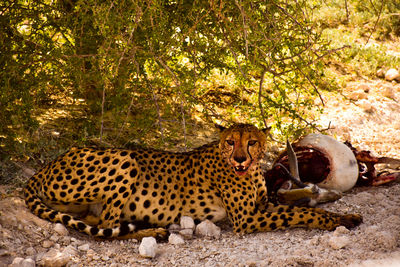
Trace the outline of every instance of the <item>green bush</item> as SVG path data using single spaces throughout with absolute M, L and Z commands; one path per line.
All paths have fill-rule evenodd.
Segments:
M 262 126 L 268 124 L 276 135 L 292 135 L 307 127 L 315 127 L 314 123 L 307 120 L 307 112 L 314 104 L 320 86 L 324 81 L 323 66 L 320 59 L 329 54 L 329 47 L 312 21 L 312 8 L 307 1 L 149 1 L 39 0 L 8 0 L 1 3 L 1 51 L 7 51 L 1 55 L 0 132 L 2 155 L 14 154 L 16 147 L 22 147 L 24 152 L 41 151 L 39 139 L 49 132 L 47 138 L 65 146 L 92 144 L 123 146 L 144 143 L 160 146 L 167 142 L 174 144 L 187 143 L 194 124 L 200 121 L 228 124 L 232 121 L 246 121 Z M 263 87 L 258 90 L 262 79 Z

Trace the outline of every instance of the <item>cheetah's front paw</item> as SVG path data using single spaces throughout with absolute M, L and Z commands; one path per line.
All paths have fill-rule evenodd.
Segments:
M 357 214 L 347 214 L 339 217 L 338 222 L 339 225 L 337 226 L 344 226 L 348 229 L 354 228 L 355 227 L 359 225 L 362 221 L 363 220 L 361 215 Z

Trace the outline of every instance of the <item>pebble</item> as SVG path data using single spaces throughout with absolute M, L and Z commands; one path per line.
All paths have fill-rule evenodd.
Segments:
M 78 251 L 77 250 L 74 246 L 70 245 L 69 245 L 63 249 L 63 253 L 71 256 L 75 256 L 78 255 Z
M 144 257 L 149 258 L 154 258 L 157 252 L 157 243 L 155 238 L 153 237 L 144 237 L 139 247 L 139 254 Z
M 36 265 L 35 261 L 32 259 L 28 258 L 23 260 L 21 265 L 19 266 L 24 267 L 35 267 Z
M 393 99 L 395 98 L 395 93 L 393 88 L 391 87 L 385 87 L 383 91 L 383 95 L 386 97 Z
M 72 237 L 70 240 L 72 245 L 77 246 L 79 246 L 83 244 L 83 241 L 77 239 Z
M 106 255 L 104 255 L 100 258 L 104 261 L 107 261 L 111 259 Z
M 191 239 L 193 236 L 193 230 L 191 229 L 182 229 L 184 230 L 180 230 L 179 233 L 181 235 L 185 238 L 187 239 Z
M 34 260 L 32 259 L 25 259 L 20 257 L 16 257 L 11 264 L 12 265 L 7 265 L 10 267 L 35 267 L 36 265 Z
M 25 255 L 32 256 L 37 254 L 37 251 L 34 249 L 36 248 L 30 247 L 28 248 L 27 248 L 25 252 L 27 254 Z
M 17 257 L 15 258 L 14 259 L 11 264 L 11 267 L 18 266 L 20 266 L 22 262 L 24 259 L 25 258 Z
M 42 230 L 42 234 L 46 237 L 50 236 L 49 235 L 49 232 L 46 230 Z
M 91 258 L 92 258 L 96 255 L 97 255 L 95 251 L 92 249 L 88 249 L 86 253 L 87 256 Z
M 57 242 L 59 239 L 59 237 L 55 234 L 53 235 L 49 238 L 50 241 Z
M 168 228 L 169 231 L 172 232 L 177 232 L 181 230 L 181 229 L 180 225 L 176 224 L 171 224 Z
M 52 247 L 54 243 L 52 241 L 48 240 L 44 240 L 42 244 L 43 249 L 44 248 L 48 248 Z
M 43 265 L 47 267 L 61 267 L 67 265 L 70 260 L 71 256 L 69 254 L 61 252 L 60 251 L 55 249 L 51 249 L 51 250 L 44 254 L 41 260 L 42 264 Z
M 374 111 L 374 107 L 372 105 L 368 100 L 364 99 L 361 100 L 356 102 L 358 103 L 357 104 L 362 108 L 364 112 L 371 113 Z
M 212 222 L 208 220 L 206 220 L 197 225 L 195 232 L 197 235 L 204 236 L 208 237 L 219 238 L 221 234 L 221 229 Z
M 333 236 L 338 236 L 350 233 L 350 229 L 349 231 L 346 227 L 342 226 L 338 226 L 340 227 L 337 227 L 333 233 Z
M 384 69 L 380 68 L 382 69 L 378 69 L 376 75 L 378 76 L 376 77 L 383 78 L 385 77 L 385 73 Z
M 400 81 L 400 74 L 396 69 L 392 68 L 393 69 L 389 69 L 385 74 L 385 79 L 388 81 L 394 81 L 392 80 Z
M 69 245 L 71 242 L 71 238 L 68 236 L 64 236 L 60 239 L 60 243 L 61 242 L 65 245 Z
M 172 233 L 169 237 L 168 240 L 169 243 L 173 245 L 177 245 L 184 244 L 185 242 L 182 236 L 177 234 Z
M 0 249 L 0 257 L 2 256 L 6 256 L 11 254 L 10 253 L 8 250 L 4 249 Z
M 195 228 L 196 227 L 194 221 L 191 217 L 187 216 L 182 216 L 180 220 L 180 225 L 182 229 L 192 229 L 193 232 Z
M 350 239 L 346 236 L 332 236 L 329 240 L 329 246 L 334 249 L 337 250 L 343 248 L 349 244 L 350 243 Z
M 63 224 L 60 223 L 56 223 L 54 227 L 54 231 L 61 236 L 67 236 L 69 233 L 67 229 Z
M 356 101 L 356 100 L 367 99 L 367 97 L 368 97 L 366 92 L 365 91 L 360 89 L 361 90 L 352 91 L 348 96 L 350 99 Z
M 83 251 L 88 251 L 90 248 L 89 244 L 87 243 L 85 244 L 84 244 L 78 247 L 78 250 Z

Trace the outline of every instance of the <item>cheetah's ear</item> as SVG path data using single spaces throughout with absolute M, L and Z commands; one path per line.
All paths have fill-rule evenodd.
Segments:
M 217 129 L 221 132 L 225 130 L 227 128 L 223 126 L 216 123 L 214 124 Z
M 269 126 L 260 130 L 262 131 L 262 132 L 267 135 L 267 133 L 268 135 L 271 129 L 271 126 Z

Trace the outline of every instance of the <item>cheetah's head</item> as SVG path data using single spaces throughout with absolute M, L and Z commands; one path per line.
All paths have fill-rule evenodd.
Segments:
M 256 165 L 260 159 L 264 157 L 266 146 L 266 139 L 265 130 L 260 130 L 255 126 L 247 124 L 235 124 L 229 128 L 219 127 L 221 131 L 220 136 L 220 141 L 219 146 L 223 157 L 233 169 L 236 175 L 240 176 L 244 175 Z

